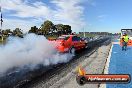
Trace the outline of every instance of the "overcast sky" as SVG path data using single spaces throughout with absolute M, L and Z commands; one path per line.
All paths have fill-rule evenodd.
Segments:
M 72 30 L 77 32 L 82 31 L 83 31 L 84 28 L 87 31 L 97 31 L 120 32 L 120 29 L 123 28 L 132 28 L 132 15 L 131 17 L 132 11 L 131 12 L 132 4 L 132 0 L 1 0 L 2 11 L 3 15 L 3 28 L 7 28 L 14 29 L 17 27 L 18 27 L 25 31 L 24 32 L 29 30 L 31 26 L 35 26 L 40 27 L 41 24 L 46 20 L 50 20 L 55 24 L 61 23 L 66 24 L 68 24 L 72 26 Z

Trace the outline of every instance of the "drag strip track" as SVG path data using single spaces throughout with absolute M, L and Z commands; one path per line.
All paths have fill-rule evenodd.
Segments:
M 76 67 L 80 62 L 84 60 L 95 52 L 96 52 L 99 47 L 103 44 L 107 44 L 107 43 L 109 44 L 110 43 L 110 39 L 108 38 L 106 39 L 105 39 L 97 41 L 91 42 L 90 46 L 91 44 L 91 47 L 90 48 L 80 53 L 77 53 L 77 54 L 70 62 L 61 64 L 54 66 L 53 67 L 53 68 L 38 76 L 33 78 L 31 81 L 25 82 L 21 84 L 21 83 L 15 86 L 14 88 L 48 88 L 58 81 L 63 77 L 67 75 L 68 73 L 72 71 L 72 69 Z M 90 64 L 94 59 L 93 57 L 93 60 L 88 63 Z
M 36 85 L 42 86 L 39 84 L 41 84 L 45 85 L 42 87 L 47 88 L 48 88 L 56 82 L 61 78 L 65 76 L 67 74 L 73 69 L 71 68 L 75 68 L 76 66 L 80 61 L 81 60 L 85 59 L 85 57 L 88 57 L 88 55 L 86 56 L 80 57 L 80 55 L 78 56 L 79 55 L 75 56 L 73 60 L 72 60 L 68 63 L 64 64 L 60 64 L 56 66 L 53 67 L 53 69 L 51 69 L 42 75 L 38 77 L 26 84 L 21 86 L 21 88 L 33 88 L 31 87 L 36 88 L 38 88 Z M 97 49 L 97 46 L 95 49 L 91 50 L 89 50 L 89 57 L 92 53 L 93 54 Z
M 16 71 L 13 72 L 4 76 L 5 77 L 1 77 L 4 79 L 0 79 L 0 88 L 43 88 L 41 87 L 46 88 L 48 88 L 58 81 L 63 77 L 67 75 L 68 73 L 72 71 L 72 69 L 76 67 L 79 63 L 79 62 L 83 61 L 86 57 L 88 57 L 95 52 L 98 48 L 99 47 L 103 44 L 107 44 L 108 43 L 103 43 L 108 40 L 110 43 L 110 38 L 104 38 L 106 39 L 102 39 L 91 42 L 88 43 L 89 48 L 88 49 L 81 52 L 82 53 L 77 53 L 75 57 L 67 63 L 60 64 L 52 66 L 53 67 L 49 66 L 45 67 L 41 65 L 39 65 L 39 68 L 34 70 L 29 71 L 28 69 L 23 69 Z M 92 61 L 88 62 L 91 63 L 91 62 Z

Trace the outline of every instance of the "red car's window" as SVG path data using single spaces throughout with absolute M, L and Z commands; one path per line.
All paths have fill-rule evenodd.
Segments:
M 82 39 L 80 37 L 74 36 L 72 37 L 72 41 L 80 41 Z

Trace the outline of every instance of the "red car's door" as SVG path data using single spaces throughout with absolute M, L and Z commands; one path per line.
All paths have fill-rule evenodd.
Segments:
M 67 39 L 65 41 L 65 48 L 69 49 L 71 45 L 72 39 L 71 37 L 67 37 Z

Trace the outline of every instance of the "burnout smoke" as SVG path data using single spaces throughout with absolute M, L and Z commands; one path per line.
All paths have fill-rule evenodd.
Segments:
M 45 66 L 61 63 L 67 62 L 71 59 L 73 55 L 69 54 L 62 54 L 64 55 L 57 53 L 57 52 L 55 48 L 54 44 L 47 40 L 45 37 L 36 35 L 34 34 L 29 34 L 25 36 L 23 37 L 25 38 L 10 37 L 9 36 L 8 41 L 6 45 L 2 46 L 0 46 L 0 73 L 6 72 L 9 69 L 16 67 L 22 67 L 27 65 L 33 69 L 36 65 L 41 64 Z

